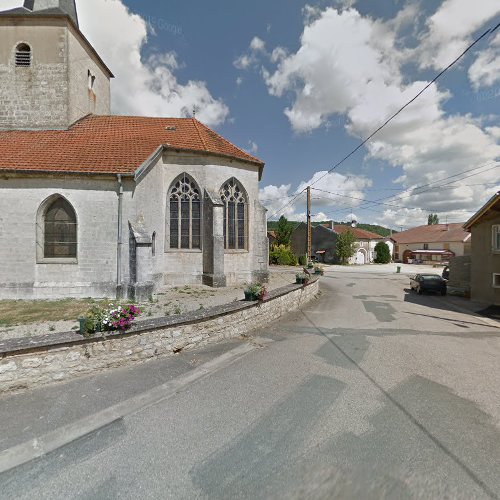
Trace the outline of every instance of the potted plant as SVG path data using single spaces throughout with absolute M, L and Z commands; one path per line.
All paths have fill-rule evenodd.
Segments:
M 257 296 L 258 300 L 262 302 L 266 301 L 269 297 L 268 291 L 266 286 L 265 284 L 261 284 L 261 288 L 259 293 Z
M 259 300 L 259 296 L 260 296 L 262 292 L 263 286 L 260 282 L 255 282 L 248 285 L 247 286 L 244 290 L 245 298 L 246 301 L 254 301 Z
M 323 267 L 319 265 L 315 265 L 314 268 L 314 274 L 319 275 L 324 275 L 324 269 Z
M 135 319 L 140 313 L 139 308 L 134 305 L 118 306 L 111 304 L 107 307 L 93 305 L 85 314 L 85 316 L 79 319 L 80 323 L 80 333 L 86 335 L 100 332 L 118 330 L 123 331 L 129 328 Z
M 296 283 L 299 284 L 307 284 L 309 280 L 309 276 L 305 273 L 301 272 L 296 274 Z

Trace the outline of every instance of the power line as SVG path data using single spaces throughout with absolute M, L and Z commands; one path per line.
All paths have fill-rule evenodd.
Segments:
M 432 182 L 425 185 L 414 188 L 409 189 L 406 191 L 413 191 L 405 196 L 396 195 L 383 198 L 376 200 L 370 201 L 366 201 L 365 204 L 371 204 L 379 202 L 383 200 L 392 199 L 400 200 L 409 198 L 410 197 L 420 195 L 436 189 L 441 188 L 446 186 L 466 179 L 478 175 L 488 172 L 497 168 L 500 166 L 500 163 L 498 163 L 492 167 L 482 171 L 478 172 L 465 176 L 458 180 L 454 180 L 446 183 L 440 184 L 434 187 L 427 189 L 422 190 L 422 188 L 428 187 L 441 182 L 464 174 L 465 173 L 480 169 L 491 164 L 495 162 L 490 162 L 483 165 L 442 179 L 437 181 Z
M 486 31 L 471 44 L 452 62 L 437 75 L 420 91 L 416 95 L 400 108 L 380 126 L 365 139 L 353 150 L 341 160 L 338 162 L 322 176 L 312 183 L 311 186 L 317 183 L 338 167 L 354 154 L 384 128 L 406 108 L 411 104 L 419 97 L 434 83 L 446 72 L 453 66 L 470 50 L 481 40 L 488 35 L 494 32 L 498 27 L 498 25 L 493 28 L 491 28 Z
M 268 217 L 268 219 L 271 219 L 277 215 L 284 209 L 288 206 L 293 204 L 306 190 L 308 188 L 304 188 L 301 192 L 296 195 L 295 196 L 294 198 L 282 207 L 276 212 L 271 216 Z
M 389 200 L 393 199 L 397 201 L 403 199 L 418 195 L 459 182 L 471 177 L 485 173 L 498 167 L 500 164 L 496 164 L 491 168 L 475 173 L 447 183 L 439 184 L 446 180 L 453 179 L 466 173 L 473 172 L 477 170 L 482 169 L 495 163 L 493 160 L 480 166 L 465 170 L 461 172 L 420 186 L 409 188 L 396 195 L 392 195 L 376 199 L 377 200 L 366 200 L 363 205 L 357 208 L 358 210 L 381 201 Z M 436 184 L 440 185 L 424 190 L 423 188 L 430 187 Z M 400 196 L 407 191 L 409 194 L 405 196 Z M 346 206 L 344 209 L 349 207 Z
M 323 175 L 312 183 L 310 185 L 311 187 L 317 183 L 337 168 L 353 155 L 367 143 L 378 133 L 384 128 L 405 109 L 417 99 L 433 84 L 445 73 L 452 67 L 468 52 L 480 41 L 488 35 L 491 34 L 499 27 L 500 23 L 493 28 L 491 28 L 486 31 L 469 45 L 461 54 L 439 73 L 426 85 L 411 99 L 386 120 L 385 122 L 374 131 L 346 156 L 338 162 Z M 267 218 L 271 219 L 278 214 L 285 208 L 294 203 L 295 199 L 305 190 L 303 190 L 290 202 L 286 204 L 271 216 Z

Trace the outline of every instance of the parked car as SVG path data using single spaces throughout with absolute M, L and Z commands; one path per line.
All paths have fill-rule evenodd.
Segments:
M 449 280 L 449 266 L 445 266 L 442 273 L 442 278 L 446 280 Z
M 424 292 L 436 292 L 442 295 L 446 295 L 447 291 L 447 287 L 446 280 L 441 276 L 437 274 L 418 274 L 411 278 L 410 279 L 410 285 L 411 289 L 416 291 L 418 294 L 422 294 Z

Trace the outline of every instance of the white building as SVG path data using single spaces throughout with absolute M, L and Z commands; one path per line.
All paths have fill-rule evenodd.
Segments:
M 0 298 L 38 298 L 124 296 L 139 299 L 150 296 L 155 287 L 172 284 L 203 283 L 213 286 L 268 279 L 268 251 L 265 210 L 258 201 L 258 188 L 264 165 L 260 160 L 239 149 L 192 117 L 184 119 L 110 116 L 109 95 L 111 72 L 79 30 L 74 0 L 27 0 L 22 8 L 0 13 L 0 211 Z

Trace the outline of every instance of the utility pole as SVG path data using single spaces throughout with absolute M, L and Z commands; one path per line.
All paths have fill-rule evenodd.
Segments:
M 307 188 L 307 258 L 309 262 L 312 257 L 311 252 L 312 254 L 312 238 L 311 215 L 311 189 L 309 185 Z

